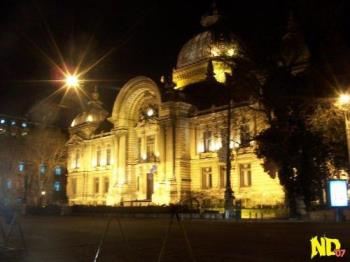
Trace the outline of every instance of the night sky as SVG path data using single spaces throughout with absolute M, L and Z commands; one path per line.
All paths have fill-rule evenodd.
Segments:
M 168 73 L 175 66 L 177 55 L 184 43 L 197 33 L 201 32 L 200 17 L 211 10 L 211 0 L 196 1 L 192 0 L 142 1 L 104 1 L 53 1 L 49 0 L 37 1 L 10 1 L 1 1 L 0 8 L 1 12 L 0 21 L 1 32 L 0 37 L 0 98 L 0 114 L 25 115 L 38 103 L 58 89 L 60 85 L 43 80 L 57 79 L 61 77 L 53 65 L 44 57 L 43 53 L 53 59 L 57 64 L 62 65 L 52 39 L 55 41 L 69 67 L 74 68 L 82 54 L 87 50 L 83 65 L 86 67 L 108 52 L 108 56 L 84 76 L 89 79 L 103 80 L 85 86 L 89 90 L 95 83 L 100 87 L 102 98 L 106 108 L 110 111 L 119 87 L 132 77 L 138 75 L 146 75 L 158 82 L 161 75 Z M 233 32 L 241 38 L 246 45 L 260 55 L 273 46 L 273 40 L 281 36 L 285 28 L 288 15 L 292 10 L 304 33 L 312 55 L 313 62 L 317 64 L 321 74 L 331 84 L 338 82 L 346 83 L 350 77 L 349 55 L 350 36 L 347 1 L 300 1 L 227 1 L 217 1 L 219 9 L 228 17 Z M 64 101 L 65 107 L 61 108 L 64 116 L 68 122 L 81 108 L 72 94 Z M 51 102 L 55 103 L 63 97 L 59 94 L 52 97 Z M 328 72 L 329 78 L 323 71 Z

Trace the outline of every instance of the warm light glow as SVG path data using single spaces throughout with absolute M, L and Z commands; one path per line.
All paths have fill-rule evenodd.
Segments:
M 346 106 L 350 104 L 350 95 L 346 94 L 341 94 L 338 99 L 338 101 L 339 105 L 344 106 Z
M 93 116 L 92 115 L 88 115 L 86 119 L 87 122 L 93 122 Z
M 149 108 L 147 111 L 147 116 L 150 117 L 154 115 L 154 109 L 153 108 Z
M 236 52 L 234 48 L 231 48 L 227 50 L 227 55 L 232 57 L 233 56 L 234 56 Z
M 232 71 L 230 66 L 227 64 L 220 61 L 213 61 L 213 66 L 215 75 L 214 76 L 217 81 L 221 83 L 225 83 L 226 81 L 226 73 L 230 75 L 232 75 Z
M 197 146 L 197 152 L 199 153 L 203 153 L 204 151 L 204 147 L 203 143 L 199 143 Z
M 46 195 L 46 191 L 42 191 L 41 194 L 42 196 Z
M 65 82 L 66 82 L 66 86 L 70 88 L 75 88 L 79 86 L 79 80 L 77 76 L 75 75 L 70 75 L 69 73 L 66 77 Z
M 212 47 L 211 50 L 211 54 L 214 56 L 219 56 L 220 54 L 220 49 L 216 47 Z
M 222 149 L 222 144 L 220 140 L 219 140 L 215 142 L 214 145 L 214 150 L 216 151 L 220 149 L 221 147 Z

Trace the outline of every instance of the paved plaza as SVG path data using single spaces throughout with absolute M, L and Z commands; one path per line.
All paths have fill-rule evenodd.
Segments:
M 317 223 L 280 221 L 268 222 L 235 222 L 199 220 L 187 220 L 182 223 L 184 230 L 175 220 L 168 235 L 168 239 L 165 246 L 163 241 L 169 227 L 169 219 L 125 219 L 113 220 L 107 233 L 97 261 L 157 261 L 162 247 L 164 245 L 161 261 L 191 261 L 191 252 L 196 261 L 310 261 L 310 240 L 314 235 L 340 239 L 343 248 L 350 248 L 350 223 Z M 107 217 L 39 217 L 25 217 L 20 220 L 22 226 L 27 247 L 27 252 L 11 251 L 1 252 L 0 261 L 23 261 L 44 262 L 53 261 L 78 262 L 93 261 L 108 220 Z M 20 236 L 15 230 L 11 241 L 12 245 L 19 244 Z M 187 246 L 186 235 L 191 248 Z

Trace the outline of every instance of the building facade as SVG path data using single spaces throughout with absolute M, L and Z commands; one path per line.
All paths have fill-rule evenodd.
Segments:
M 177 64 L 170 77 L 165 77 L 160 84 L 145 76 L 138 76 L 128 81 L 118 93 L 111 113 L 104 110 L 99 98 L 97 90 L 94 91 L 86 110 L 74 119 L 70 128 L 70 138 L 68 142 L 68 176 L 67 193 L 70 204 L 97 205 L 115 205 L 146 202 L 156 204 L 184 203 L 193 197 L 199 199 L 203 205 L 222 207 L 226 182 L 225 146 L 227 139 L 228 90 L 234 92 L 225 83 L 228 76 L 234 74 L 234 66 L 230 62 L 235 57 L 244 57 L 244 50 L 238 38 L 224 27 L 219 14 L 215 9 L 212 14 L 202 18 L 203 32 L 197 35 L 185 44 L 179 53 Z M 284 203 L 284 193 L 277 177 L 273 178 L 263 171 L 262 162 L 255 154 L 254 137 L 267 127 L 265 116 L 261 113 L 259 104 L 249 99 L 235 101 L 231 113 L 230 139 L 231 157 L 231 176 L 232 186 L 236 199 L 242 200 L 243 206 L 275 205 Z

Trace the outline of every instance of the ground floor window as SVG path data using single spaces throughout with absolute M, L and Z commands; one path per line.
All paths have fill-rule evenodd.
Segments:
M 108 193 L 109 187 L 109 179 L 108 178 L 104 178 L 104 193 Z
M 226 166 L 221 165 L 219 168 L 219 187 L 221 188 L 225 188 L 226 186 Z
M 202 188 L 205 189 L 212 188 L 212 168 L 210 167 L 205 167 L 203 168 L 202 169 Z
M 94 178 L 94 193 L 97 194 L 99 193 L 99 178 Z
M 251 165 L 249 164 L 241 164 L 239 165 L 240 177 L 240 187 L 248 187 L 252 185 L 251 172 Z
M 71 187 L 72 193 L 74 196 L 77 192 L 77 178 L 72 178 L 71 181 Z

